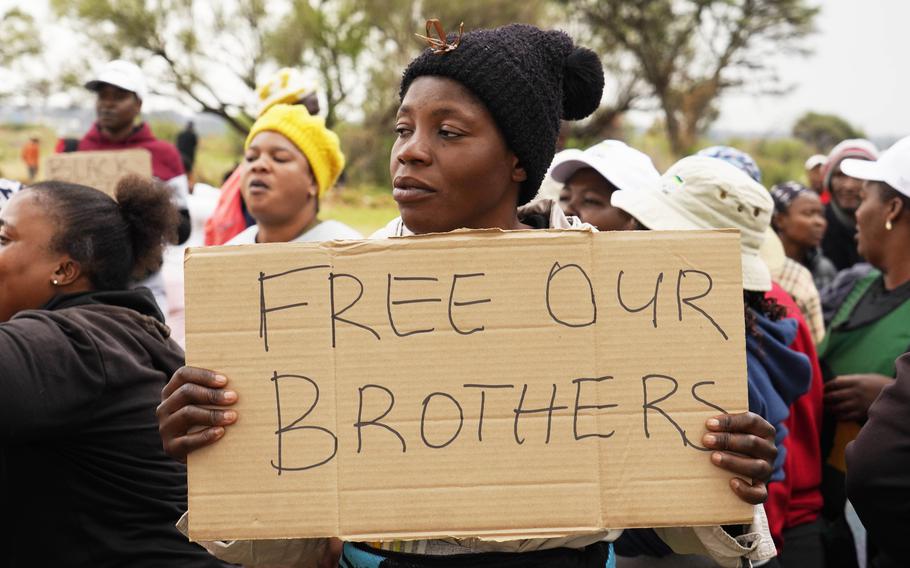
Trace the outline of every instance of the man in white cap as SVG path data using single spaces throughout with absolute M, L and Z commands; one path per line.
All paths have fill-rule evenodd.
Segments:
M 628 213 L 611 205 L 611 198 L 614 192 L 620 189 L 631 191 L 649 189 L 659 184 L 660 175 L 647 155 L 617 140 L 605 140 L 585 150 L 570 149 L 560 152 L 554 159 L 549 175 L 557 182 L 563 185 L 559 195 L 559 202 L 566 215 L 576 216 L 584 222 L 593 225 L 602 231 L 629 230 L 633 228 L 634 221 Z
M 172 144 L 155 138 L 147 123 L 140 120 L 143 99 L 147 98 L 148 90 L 143 73 L 135 64 L 122 60 L 113 60 L 101 67 L 84 86 L 96 94 L 96 121 L 79 142 L 78 151 L 107 151 L 140 148 L 148 150 L 151 155 L 153 176 L 166 183 L 171 190 L 174 203 L 180 213 L 181 220 L 178 230 L 178 242 L 182 243 L 188 238 L 191 227 L 187 205 L 188 182 L 179 152 Z M 150 287 L 163 313 L 167 315 L 167 305 L 163 283 L 158 272 L 139 284 Z
M 824 167 L 827 161 L 827 156 L 820 154 L 816 154 L 808 158 L 804 166 L 809 187 L 821 196 L 824 185 Z

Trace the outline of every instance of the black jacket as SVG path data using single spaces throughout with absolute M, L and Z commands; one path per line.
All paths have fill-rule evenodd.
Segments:
M 0 538 L 0 566 L 133 566 L 178 566 L 197 567 L 222 566 L 220 562 L 180 534 L 173 525 L 186 508 L 185 467 L 166 456 L 161 446 L 155 413 L 162 387 L 183 360 L 183 352 L 172 340 L 148 289 L 119 292 L 98 292 L 55 297 L 44 309 L 24 311 L 0 326 L 0 508 L 8 526 Z

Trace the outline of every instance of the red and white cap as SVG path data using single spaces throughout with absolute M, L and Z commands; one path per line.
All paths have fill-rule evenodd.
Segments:
M 852 159 L 845 159 L 841 164 L 841 169 L 844 174 L 854 178 L 873 181 L 884 182 L 905 196 L 910 197 L 910 136 L 906 136 L 898 141 L 888 149 L 875 161 Z

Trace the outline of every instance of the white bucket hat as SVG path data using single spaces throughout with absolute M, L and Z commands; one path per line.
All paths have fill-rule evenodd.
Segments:
M 93 77 L 83 86 L 92 91 L 97 91 L 106 83 L 134 93 L 141 100 L 145 100 L 148 92 L 144 74 L 138 66 L 125 60 L 114 60 L 107 63 L 96 72 Z
M 650 229 L 657 230 L 672 230 L 730 228 L 738 229 L 741 234 L 741 246 L 743 289 L 753 291 L 767 291 L 771 289 L 771 277 L 768 267 L 758 254 L 770 222 L 773 210 L 773 199 L 764 187 L 736 167 L 722 160 L 701 156 L 690 156 L 678 161 L 661 178 L 657 188 L 649 191 L 631 191 L 621 190 L 614 193 L 611 199 L 613 205 L 624 210 Z
M 570 149 L 559 152 L 550 168 L 550 176 L 557 182 L 564 183 L 579 170 L 585 168 L 592 168 L 619 189 L 634 190 L 656 187 L 659 182 L 660 175 L 647 155 L 618 140 L 605 140 L 585 150 Z
M 904 195 L 910 197 L 910 135 L 899 140 L 887 150 L 875 161 L 852 159 L 846 159 L 841 162 L 841 170 L 848 176 L 859 179 L 883 182 L 887 184 Z

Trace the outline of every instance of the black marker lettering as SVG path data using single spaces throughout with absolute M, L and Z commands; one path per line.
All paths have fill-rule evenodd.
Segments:
M 592 382 L 597 383 L 614 378 L 611 376 L 604 376 L 595 378 L 578 378 L 571 381 L 576 384 L 576 396 L 573 423 L 573 431 L 575 440 L 579 440 L 592 437 L 601 438 L 609 438 L 614 435 L 615 430 L 610 431 L 607 435 L 598 433 L 579 435 L 578 430 L 578 419 L 579 411 L 591 409 L 599 410 L 617 407 L 619 404 L 589 405 L 580 405 L 581 393 L 581 388 L 583 383 Z
M 459 279 L 464 278 L 484 277 L 486 273 L 470 273 L 468 274 L 454 274 L 453 276 L 448 308 L 448 316 L 450 324 L 453 330 L 462 335 L 468 335 L 485 330 L 485 326 L 481 326 L 467 330 L 463 330 L 458 327 L 454 321 L 453 314 L 453 307 L 460 307 L 486 303 L 492 302 L 490 298 L 459 302 L 454 300 L 456 284 Z
M 399 432 L 385 423 L 379 422 L 390 413 L 395 403 L 395 398 L 392 391 L 384 386 L 372 384 L 367 384 L 358 389 L 359 396 L 357 422 L 353 424 L 357 431 L 357 436 L 358 440 L 357 453 L 361 453 L 362 449 L 362 429 L 367 426 L 377 426 L 386 429 L 397 437 L 401 443 L 402 447 L 402 452 L 406 453 L 406 442 Z M 378 417 L 365 421 L 363 420 L 364 392 L 368 389 L 377 389 L 387 393 L 389 401 L 387 407 Z
M 544 412 L 548 413 L 547 430 L 545 443 L 548 444 L 550 440 L 553 412 L 556 410 L 564 410 L 568 408 L 567 406 L 555 406 L 555 401 L 557 390 L 556 384 L 552 384 L 552 392 L 549 406 L 537 409 L 523 409 L 523 405 L 528 386 L 524 384 L 518 406 L 513 411 L 515 415 L 513 430 L 514 438 L 519 445 L 523 444 L 525 440 L 519 436 L 518 429 L 519 417 L 524 414 L 532 414 Z
M 336 435 L 326 428 L 315 426 L 297 426 L 315 409 L 319 399 L 319 388 L 316 382 L 309 378 L 301 375 L 292 375 L 288 374 L 280 375 L 275 371 L 271 380 L 274 384 L 275 391 L 276 409 L 278 427 L 276 431 L 278 450 L 277 463 L 273 460 L 269 463 L 277 470 L 279 475 L 284 471 L 302 471 L 318 467 L 331 461 L 337 453 L 338 447 L 338 440 Z M 333 449 L 331 455 L 321 461 L 309 465 L 298 467 L 283 466 L 283 448 L 282 439 L 284 434 L 295 430 L 311 430 L 324 433 L 331 437 L 333 442 Z M 279 381 L 283 379 L 296 379 L 308 382 L 314 389 L 315 395 L 312 403 L 306 411 L 289 425 L 285 427 L 282 422 Z
M 595 297 L 592 283 L 586 272 L 578 264 L 569 264 L 562 266 L 557 262 L 554 262 L 547 279 L 546 290 L 546 299 L 547 309 L 550 316 L 554 321 L 565 326 L 575 328 L 587 327 L 596 323 L 597 315 L 597 310 Z M 570 268 L 578 271 L 587 283 L 592 308 L 592 314 L 590 320 L 584 323 L 570 323 L 559 318 L 554 313 L 550 298 L 551 285 L 556 276 L 561 272 Z
M 711 315 L 695 304 L 695 301 L 706 297 L 711 291 L 713 287 L 713 280 L 708 273 L 698 270 L 690 269 L 692 270 L 680 270 L 678 275 L 677 286 L 677 294 L 678 318 L 680 322 L 683 320 L 682 304 L 686 304 L 687 306 L 703 315 L 717 330 L 725 340 L 729 339 L 727 334 L 713 318 Z M 681 286 L 683 278 L 685 278 L 690 274 L 697 274 L 705 277 L 707 281 L 707 289 L 702 293 L 683 298 L 681 294 Z
M 678 389 L 678 383 L 675 378 L 666 375 L 654 374 L 642 376 L 643 396 L 643 413 L 644 429 L 646 438 L 650 438 L 650 434 L 648 426 L 648 411 L 653 410 L 659 413 L 670 422 L 680 435 L 682 439 L 684 447 L 689 446 L 702 451 L 710 451 L 705 448 L 691 442 L 688 438 L 685 430 L 681 428 L 677 422 L 665 411 L 656 405 L 668 399 L 676 393 Z M 672 390 L 663 396 L 653 401 L 649 401 L 647 384 L 649 380 L 658 379 L 672 382 Z
M 308 305 L 308 302 L 302 302 L 270 308 L 266 308 L 266 303 L 264 281 L 285 276 L 291 274 L 315 269 L 330 268 L 330 265 L 314 265 L 290 270 L 270 275 L 260 272 L 258 280 L 260 292 L 260 323 L 259 336 L 263 339 L 264 351 L 269 352 L 268 336 L 267 314 L 276 311 L 284 310 Z
M 720 412 L 726 415 L 727 411 L 719 406 L 706 400 L 698 395 L 697 390 L 700 387 L 704 385 L 714 385 L 716 381 L 703 381 L 693 384 L 691 391 L 693 398 L 699 402 L 707 406 Z
M 654 328 L 657 328 L 658 299 L 660 286 L 664 277 L 664 273 L 660 272 L 656 280 L 653 297 L 647 303 L 637 308 L 630 308 L 623 300 L 621 290 L 621 284 L 624 273 L 621 269 L 618 275 L 617 282 L 617 299 L 622 308 L 628 312 L 633 313 L 639 312 L 645 310 L 648 306 L 652 306 L 652 324 Z
M 464 384 L 463 388 L 477 388 L 481 389 L 481 398 L 479 419 L 478 428 L 478 441 L 482 442 L 483 440 L 482 436 L 484 416 L 485 406 L 485 397 L 486 389 L 501 389 L 514 388 L 515 385 L 509 384 Z
M 375 336 L 377 340 L 381 339 L 378 333 L 368 326 L 345 318 L 340 317 L 357 303 L 362 298 L 364 291 L 363 283 L 354 275 L 342 273 L 333 273 L 329 273 L 331 315 L 332 335 L 332 347 L 336 348 L 336 321 L 343 322 L 365 330 Z M 357 296 L 353 301 L 340 311 L 336 311 L 335 304 L 335 279 L 348 278 L 356 282 L 360 288 Z
M 392 281 L 425 281 L 438 282 L 438 279 L 434 277 L 394 277 L 389 273 L 387 276 L 387 310 L 390 326 L 395 334 L 399 337 L 405 337 L 413 335 L 432 332 L 435 328 L 420 329 L 404 332 L 400 332 L 395 325 L 392 313 L 392 306 L 420 303 L 441 302 L 442 298 L 422 298 L 391 301 Z
M 459 435 L 463 427 L 464 417 L 462 407 L 454 397 L 447 393 L 441 392 L 435 392 L 428 395 L 423 401 L 423 408 L 421 417 L 420 428 L 421 437 L 423 441 L 428 447 L 436 449 L 444 448 L 454 442 Z M 459 422 L 458 427 L 454 434 L 445 442 L 441 444 L 434 444 L 427 440 L 425 433 L 425 424 L 427 411 L 430 401 L 436 396 L 441 396 L 450 400 L 458 410 L 459 414 Z

